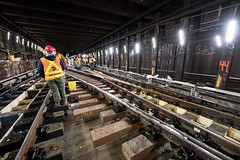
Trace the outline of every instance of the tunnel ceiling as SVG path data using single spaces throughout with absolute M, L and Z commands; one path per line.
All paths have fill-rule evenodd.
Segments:
M 45 45 L 50 44 L 56 47 L 60 51 L 73 53 L 103 37 L 136 17 L 157 5 L 157 4 L 164 3 L 163 7 L 159 9 L 162 15 L 166 15 L 179 8 L 183 5 L 182 1 L 162 0 L 0 0 L 0 11 L 3 16 L 23 29 L 45 44 Z M 151 22 L 154 18 L 154 12 L 141 19 L 143 23 Z

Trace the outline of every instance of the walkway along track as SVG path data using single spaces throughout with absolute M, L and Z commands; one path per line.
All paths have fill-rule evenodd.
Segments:
M 230 159 L 220 152 L 224 150 L 224 154 L 225 153 L 234 158 L 238 157 L 240 152 L 240 148 L 239 144 L 229 140 L 220 135 L 219 135 L 195 122 L 181 116 L 175 113 L 148 100 L 144 99 L 140 96 L 132 92 L 113 83 L 108 80 L 98 76 L 95 76 L 91 74 L 77 71 L 79 73 L 68 72 L 69 76 L 74 76 L 74 78 L 79 80 L 92 93 L 103 95 L 107 99 L 106 103 L 114 103 L 117 108 L 121 106 L 142 119 L 145 119 L 140 122 L 144 122 L 146 121 L 153 126 L 159 128 L 160 127 L 162 131 L 161 134 L 167 139 L 174 143 L 185 147 L 190 150 L 192 150 L 201 157 L 207 158 L 207 156 L 211 156 L 206 154 L 203 150 L 208 151 L 224 159 Z M 128 98 L 128 101 L 124 101 L 101 89 L 93 85 L 88 83 L 94 81 L 89 79 L 89 77 L 98 79 L 98 80 L 103 82 L 113 90 L 122 95 L 122 98 Z M 197 141 L 201 139 L 203 141 L 208 139 L 210 147 L 199 141 Z M 157 111 L 153 116 L 148 113 L 153 110 Z M 211 147 L 217 148 L 220 151 L 217 151 Z M 169 124 L 175 125 L 175 127 L 171 127 Z M 96 84 L 100 85 L 100 83 L 94 82 Z M 193 137 L 196 136 L 197 140 Z M 189 136 L 193 134 L 195 136 Z M 182 132 L 185 131 L 186 133 Z M 85 77 L 88 76 L 88 78 Z

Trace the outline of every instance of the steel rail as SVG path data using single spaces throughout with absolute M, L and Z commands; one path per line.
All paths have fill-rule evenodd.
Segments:
M 6 79 L 0 81 L 0 84 L 11 80 L 15 78 L 17 78 L 24 75 L 35 71 L 36 73 L 37 69 L 33 69 L 35 70 L 32 70 L 19 74 Z
M 48 93 L 45 98 L 34 120 L 25 138 L 21 147 L 18 152 L 16 157 L 15 160 L 26 160 L 27 158 L 29 149 L 33 146 L 36 140 L 37 136 L 37 129 L 42 122 L 43 120 L 43 114 L 45 110 L 46 106 L 49 102 L 49 99 L 51 95 L 51 91 L 49 89 Z

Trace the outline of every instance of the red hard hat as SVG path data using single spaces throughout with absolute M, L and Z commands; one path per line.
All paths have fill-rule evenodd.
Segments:
M 48 45 L 45 47 L 45 51 L 49 51 L 47 52 L 51 51 L 55 52 L 57 50 L 55 48 L 50 45 Z

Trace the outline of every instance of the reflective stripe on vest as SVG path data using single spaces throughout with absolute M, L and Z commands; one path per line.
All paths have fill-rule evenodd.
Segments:
M 47 60 L 46 58 L 42 58 L 40 59 L 44 67 L 45 80 L 47 81 L 62 77 L 64 75 L 62 69 L 61 65 L 60 64 L 60 60 L 57 56 L 54 61 Z

